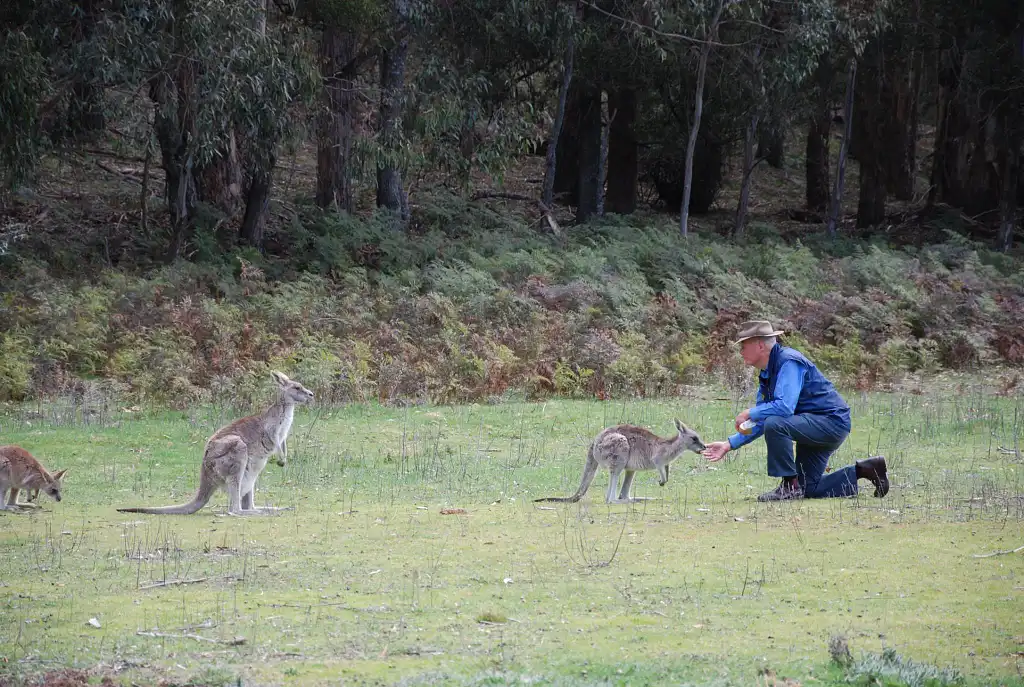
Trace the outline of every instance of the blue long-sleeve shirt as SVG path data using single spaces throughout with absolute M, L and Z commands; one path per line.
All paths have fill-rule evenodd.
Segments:
M 756 404 L 750 411 L 750 417 L 757 423 L 749 436 L 737 432 L 728 438 L 731 449 L 736 449 L 760 437 L 764 431 L 763 420 L 770 416 L 788 417 L 793 415 L 803 387 L 806 371 L 803 366 L 794 361 L 787 361 L 782 364 L 778 372 L 778 379 L 775 386 L 775 400 L 771 402 L 766 402 L 759 389 L 756 400 Z

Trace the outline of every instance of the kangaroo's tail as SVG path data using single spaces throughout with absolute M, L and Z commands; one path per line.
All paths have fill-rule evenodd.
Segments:
M 159 507 L 118 508 L 117 512 L 153 514 L 169 514 L 188 515 L 196 512 L 206 505 L 218 487 L 212 480 L 202 478 L 195 496 L 190 502 L 184 504 Z
M 580 501 L 587 491 L 596 474 L 598 467 L 598 462 L 594 455 L 594 447 L 593 443 L 588 451 L 587 459 L 579 488 L 573 496 L 569 497 L 552 497 L 540 498 L 533 500 L 536 502 L 550 502 L 573 503 Z

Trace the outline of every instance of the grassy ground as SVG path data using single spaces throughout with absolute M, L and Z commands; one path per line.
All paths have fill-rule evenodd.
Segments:
M 736 405 L 699 392 L 689 399 L 608 403 L 564 401 L 486 406 L 388 408 L 370 405 L 305 410 L 296 416 L 289 467 L 268 466 L 256 502 L 296 507 L 275 517 L 224 518 L 224 494 L 195 516 L 132 516 L 115 512 L 117 506 L 184 502 L 192 495 L 204 438 L 232 414 L 213 407 L 192 414 L 107 411 L 84 416 L 68 405 L 19 408 L 0 419 L 2 441 L 26 446 L 51 469 L 69 467 L 65 500 L 37 514 L 0 517 L 0 682 L 78 667 L 128 684 L 165 680 L 180 684 L 519 684 L 839 684 L 846 676 L 829 662 L 828 638 L 845 635 L 855 659 L 893 649 L 906 659 L 957 669 L 972 684 L 1024 684 L 1023 553 L 989 555 L 1024 545 L 1024 465 L 1018 452 L 1024 404 L 967 384 L 941 394 L 850 396 L 856 431 L 833 461 L 838 466 L 880 451 L 889 458 L 894 484 L 889 497 L 759 505 L 754 495 L 774 485 L 764 474 L 762 441 L 714 467 L 691 453 L 679 459 L 665 488 L 649 473 L 637 477 L 636 494 L 658 499 L 630 506 L 607 506 L 601 501 L 608 473 L 600 474 L 582 504 L 539 507 L 532 498 L 571 493 L 577 485 L 588 439 L 607 423 L 636 422 L 667 436 L 677 415 L 711 441 L 725 436 Z

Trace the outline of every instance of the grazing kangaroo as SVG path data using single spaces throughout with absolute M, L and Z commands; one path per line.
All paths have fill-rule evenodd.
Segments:
M 631 503 L 639 499 L 629 496 L 634 475 L 637 470 L 657 470 L 659 474 L 659 483 L 662 487 L 667 483 L 669 475 L 669 464 L 686 449 L 699 453 L 706 448 L 698 434 L 676 419 L 677 436 L 669 439 L 662 438 L 643 428 L 631 425 L 622 425 L 606 428 L 597 435 L 590 446 L 580 486 L 573 496 L 540 498 L 534 501 L 563 502 L 577 503 L 586 493 L 599 467 L 607 467 L 610 471 L 610 480 L 605 500 L 610 504 Z M 616 498 L 619 475 L 625 473 L 621 490 Z
M 264 412 L 237 420 L 215 432 L 207 441 L 201 465 L 199 488 L 191 502 L 180 505 L 156 507 L 118 508 L 118 512 L 157 514 L 193 514 L 205 506 L 216 491 L 223 486 L 228 493 L 229 501 L 228 515 L 251 515 L 282 509 L 270 507 L 254 507 L 256 480 L 265 467 L 271 455 L 278 453 L 278 464 L 284 466 L 287 460 L 286 440 L 293 421 L 295 405 L 309 403 L 313 398 L 313 392 L 279 372 L 273 370 L 272 374 L 279 387 L 278 400 Z
M 17 499 L 21 489 L 37 493 L 42 490 L 56 501 L 61 501 L 62 480 L 66 472 L 66 469 L 53 474 L 49 473 L 27 450 L 15 445 L 0 446 L 0 510 L 14 511 L 39 508 L 39 505 L 32 503 L 19 503 Z M 8 490 L 10 490 L 10 496 L 5 498 Z M 36 497 L 31 495 L 30 500 Z

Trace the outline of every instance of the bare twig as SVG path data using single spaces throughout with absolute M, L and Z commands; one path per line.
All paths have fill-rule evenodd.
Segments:
M 140 185 L 144 182 L 132 175 L 112 167 L 96 159 L 95 164 L 102 169 L 108 172 L 121 177 L 127 180 Z
M 674 39 L 701 45 L 707 41 L 702 38 L 698 38 L 676 33 L 662 31 L 653 27 L 642 24 L 634 20 L 613 13 L 600 7 L 593 3 L 586 0 L 580 0 L 582 4 L 587 6 L 603 15 L 622 23 L 647 32 L 662 38 Z M 745 45 L 747 42 L 729 43 L 723 43 L 716 40 L 711 42 L 712 45 L 718 47 L 735 47 Z M 733 0 L 725 5 L 737 4 L 736 0 Z
M 1007 550 L 997 551 L 985 554 L 976 554 L 972 556 L 975 558 L 985 558 L 997 556 L 1002 555 L 1012 554 L 1024 551 L 1024 546 L 1021 546 L 1011 550 Z
M 553 234 L 559 238 L 561 235 L 561 229 L 556 220 L 554 219 L 551 208 L 542 201 L 534 197 L 524 195 L 515 193 L 491 191 L 478 191 L 473 194 L 470 199 L 472 201 L 491 198 L 497 199 L 516 200 L 536 203 Z
M 227 640 L 214 639 L 191 633 L 180 633 L 182 634 L 143 631 L 137 631 L 136 635 L 149 637 L 179 639 L 186 638 L 206 642 L 231 646 L 238 646 L 246 643 L 245 637 L 237 637 Z
M 207 581 L 207 576 L 202 578 L 167 580 L 142 585 L 137 588 L 142 589 L 147 589 L 168 586 L 180 585 L 197 583 Z

